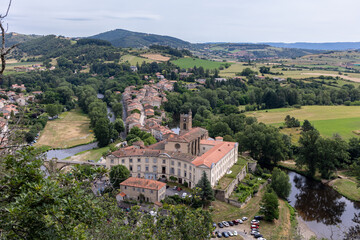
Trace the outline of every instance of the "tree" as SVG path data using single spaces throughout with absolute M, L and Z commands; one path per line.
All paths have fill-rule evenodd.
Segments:
M 268 126 L 262 123 L 255 123 L 246 126 L 244 131 L 236 134 L 235 137 L 236 140 L 239 144 L 239 151 L 250 151 L 250 155 L 255 159 L 260 161 L 264 163 L 268 163 L 272 162 L 275 163 L 278 161 L 283 160 L 287 157 L 289 150 L 287 145 L 285 144 L 284 139 L 278 129 L 271 126 Z
M 109 125 L 110 123 L 108 119 L 104 117 L 102 118 L 100 118 L 96 123 L 94 129 L 95 136 L 98 141 L 98 143 L 99 147 L 103 147 L 108 145 L 110 141 L 110 136 Z
M 319 158 L 317 146 L 317 142 L 320 137 L 320 136 L 319 132 L 315 129 L 313 130 L 305 131 L 301 132 L 301 135 L 299 141 L 298 156 L 297 154 L 296 163 L 299 167 L 300 166 L 306 165 L 308 169 L 308 172 L 310 176 L 314 176 L 315 174 L 316 168 L 319 161 Z
M 43 164 L 43 160 L 38 156 L 36 151 L 32 148 L 25 148 L 15 154 L 6 156 L 0 164 L 6 169 L 6 173 L 0 180 L 0 224 L 2 231 L 2 238 L 9 239 L 85 239 L 85 230 L 93 227 L 96 222 L 102 220 L 102 211 L 94 202 L 94 195 L 89 195 L 88 189 L 82 188 L 82 184 L 69 175 L 58 173 L 53 177 L 51 176 L 46 177 L 44 172 L 40 168 Z
M 209 203 L 209 202 L 214 200 L 214 193 L 210 183 L 207 177 L 207 175 L 205 171 L 203 171 L 202 177 L 196 185 L 197 188 L 199 188 L 199 195 L 205 206 L 206 205 Z
M 291 189 L 291 185 L 289 177 L 286 173 L 278 168 L 274 168 L 271 179 L 271 183 L 270 187 L 274 190 L 279 197 L 285 199 L 289 196 Z
M 314 130 L 314 128 L 308 120 L 304 120 L 303 124 L 301 128 L 303 132 L 310 131 L 310 130 Z
M 3 84 L 3 74 L 5 70 L 6 66 L 6 57 L 11 51 L 13 49 L 17 46 L 17 44 L 12 46 L 8 48 L 6 48 L 5 43 L 5 37 L 6 31 L 3 25 L 3 20 L 7 17 L 11 6 L 12 0 L 10 0 L 6 11 L 5 14 L 0 14 L 0 25 L 2 40 L 1 44 L 0 57 L 1 61 L 0 76 L 0 86 L 4 85 Z
M 266 192 L 263 196 L 261 206 L 264 208 L 260 211 L 263 213 L 264 213 L 264 217 L 266 221 L 272 221 L 279 218 L 279 204 L 277 196 L 275 192 L 270 189 L 270 192 Z
M 50 117 L 53 117 L 59 114 L 60 112 L 61 114 L 62 109 L 62 105 L 56 104 L 50 104 L 46 105 L 46 109 L 45 107 L 47 113 L 48 113 Z
M 209 135 L 212 137 L 223 136 L 227 135 L 231 135 L 232 133 L 231 129 L 230 128 L 227 123 L 223 122 L 217 122 L 210 126 L 209 131 Z
M 114 188 L 118 188 L 120 187 L 120 183 L 130 177 L 130 171 L 123 165 L 116 165 L 111 168 L 110 175 L 110 183 L 112 184 Z
M 290 117 L 290 115 L 287 115 L 285 119 L 285 124 L 287 128 L 300 127 L 300 122 L 299 120 L 294 118 L 295 117 Z
M 265 74 L 271 73 L 270 72 L 270 67 L 261 66 L 259 69 L 260 73 Z

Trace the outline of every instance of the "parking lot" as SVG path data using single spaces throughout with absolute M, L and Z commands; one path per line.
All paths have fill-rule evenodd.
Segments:
M 236 232 L 237 230 L 237 235 L 242 237 L 243 239 L 247 240 L 256 239 L 251 233 L 250 226 L 251 220 L 247 220 L 240 224 L 226 227 L 225 225 L 221 229 L 218 224 L 219 223 L 216 223 L 217 225 L 215 232 L 217 231 L 221 233 L 231 231 L 233 234 L 235 230 Z M 234 239 L 239 239 L 235 236 L 232 236 L 229 238 Z M 263 238 L 259 238 L 257 239 L 261 239 Z M 259 231 L 261 232 L 260 228 Z M 256 223 L 259 224 L 259 223 L 260 222 Z M 224 236 L 221 237 L 224 238 Z M 219 238 L 214 238 L 217 239 Z M 256 224 L 255 222 L 254 224 Z
M 166 196 L 180 195 L 178 196 L 180 197 L 184 194 L 182 193 L 187 193 L 188 196 L 189 194 L 190 193 L 183 190 L 179 191 L 178 190 L 174 190 L 173 187 L 170 186 L 170 187 L 166 189 Z

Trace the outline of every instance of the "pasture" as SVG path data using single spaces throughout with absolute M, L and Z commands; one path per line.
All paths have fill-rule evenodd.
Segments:
M 202 67 L 205 69 L 209 69 L 209 70 L 213 69 L 217 69 L 221 66 L 226 64 L 225 62 L 222 62 L 207 60 L 197 58 L 185 57 L 186 58 L 181 58 L 170 62 L 180 67 L 185 69 L 192 68 L 195 66 L 198 67 Z M 233 63 L 229 63 L 227 64 L 232 64 Z
M 132 65 L 136 66 L 137 62 L 140 66 L 145 60 L 146 63 L 150 63 L 154 61 L 151 60 L 146 58 L 130 55 L 125 55 L 120 58 L 120 62 L 125 62 L 127 61 Z
M 147 54 L 142 54 L 141 56 L 148 59 L 159 62 L 161 62 L 170 60 L 170 57 L 162 55 L 163 54 L 149 53 L 145 53 Z
M 59 119 L 48 121 L 43 131 L 41 132 L 40 137 L 35 145 L 37 147 L 48 146 L 51 148 L 68 148 L 79 145 L 89 143 L 95 140 L 94 135 L 90 129 L 90 121 L 87 115 L 83 113 L 80 109 L 74 109 L 70 111 L 60 114 Z
M 285 108 L 266 110 L 245 113 L 246 115 L 256 117 L 259 122 L 276 126 L 280 126 L 283 125 L 286 115 L 289 115 L 298 119 L 302 122 L 306 119 L 310 121 L 321 134 L 323 137 L 332 137 L 336 132 L 345 139 L 348 139 L 352 137 L 360 137 L 360 136 L 353 132 L 360 129 L 360 106 L 302 106 L 302 109 L 290 108 Z M 284 133 L 291 134 L 296 142 L 298 135 L 301 132 L 297 130 L 289 130 L 283 129 Z

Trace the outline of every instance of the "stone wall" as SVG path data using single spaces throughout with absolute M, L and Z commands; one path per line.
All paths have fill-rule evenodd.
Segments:
M 217 189 L 214 190 L 215 198 L 221 201 L 227 202 L 226 201 L 226 199 L 228 199 L 233 191 L 240 181 L 244 179 L 247 173 L 247 164 L 246 164 L 234 179 L 227 187 L 225 190 L 221 190 Z

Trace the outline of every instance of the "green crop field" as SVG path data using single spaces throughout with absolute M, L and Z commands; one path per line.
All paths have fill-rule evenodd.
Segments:
M 310 121 L 321 134 L 326 137 L 330 137 L 334 134 L 337 133 L 345 139 L 353 137 L 360 137 L 352 131 L 360 130 L 360 106 L 304 106 L 300 109 L 290 108 L 285 108 L 266 110 L 246 113 L 246 115 L 256 117 L 260 123 L 261 122 L 275 126 L 281 126 L 286 116 L 289 115 L 298 119 L 302 122 L 306 119 Z M 299 131 L 295 131 L 290 134 L 299 134 Z
M 181 68 L 187 69 L 188 68 L 193 68 L 194 66 L 198 67 L 202 67 L 205 69 L 214 69 L 218 68 L 222 65 L 227 64 L 224 62 L 220 62 L 208 60 L 200 59 L 196 58 L 184 57 L 186 58 L 182 58 L 172 61 L 171 62 Z M 228 63 L 231 64 L 233 63 Z
M 145 61 L 146 63 L 150 63 L 154 61 L 148 60 L 150 59 L 135 56 L 131 55 L 125 55 L 123 56 L 122 56 L 120 60 L 122 62 L 126 62 L 127 60 L 130 64 L 135 66 L 138 63 L 140 65 Z

